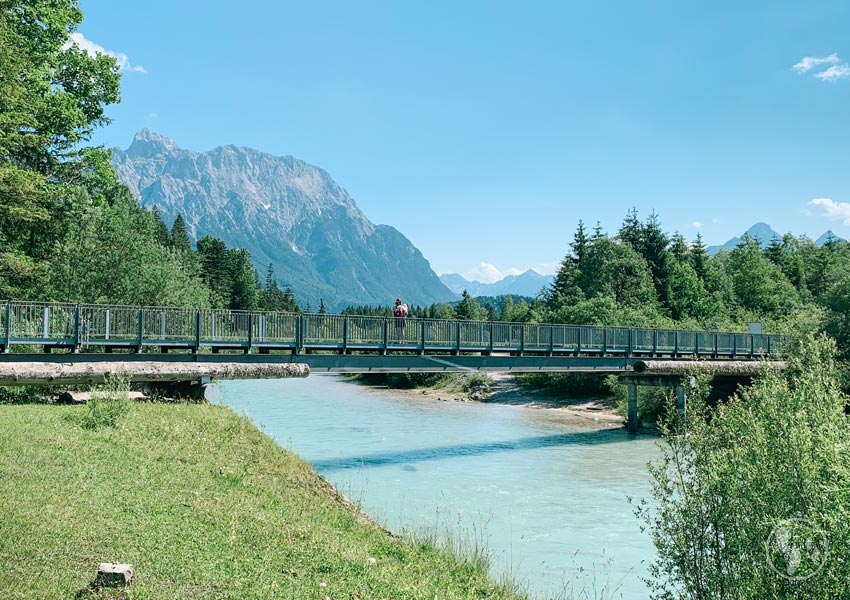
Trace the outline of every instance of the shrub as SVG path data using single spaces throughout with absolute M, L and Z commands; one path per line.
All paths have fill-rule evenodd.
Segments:
M 120 420 L 126 416 L 132 408 L 132 402 L 129 397 L 129 381 L 125 377 L 117 376 L 110 376 L 104 385 L 96 389 L 86 405 L 86 411 L 81 414 L 80 424 L 83 428 L 93 430 L 108 427 L 116 427 Z
M 488 376 L 482 373 L 472 373 L 463 377 L 461 384 L 461 387 L 463 391 L 469 394 L 485 394 L 489 392 L 492 386 L 492 379 Z
M 787 374 L 768 371 L 727 403 L 711 409 L 707 401 L 707 384 L 702 380 L 691 394 L 687 419 L 664 424 L 666 446 L 662 459 L 651 466 L 654 505 L 642 500 L 635 509 L 650 531 L 659 556 L 650 567 L 652 598 L 706 600 L 786 598 L 810 599 L 850 598 L 850 531 L 850 421 L 844 411 L 848 399 L 838 389 L 834 342 L 826 337 L 809 337 L 791 358 Z

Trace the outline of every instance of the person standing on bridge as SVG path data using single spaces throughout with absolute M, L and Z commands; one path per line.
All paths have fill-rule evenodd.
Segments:
M 406 329 L 406 319 L 409 313 L 409 309 L 407 304 L 402 303 L 401 298 L 396 298 L 395 305 L 393 309 L 393 314 L 395 318 L 395 325 L 397 332 L 397 338 L 400 339 L 401 343 L 405 343 L 406 339 L 405 331 Z

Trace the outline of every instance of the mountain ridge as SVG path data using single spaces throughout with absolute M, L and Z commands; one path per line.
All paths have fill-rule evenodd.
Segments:
M 713 256 L 722 250 L 730 250 L 735 248 L 742 240 L 743 235 L 749 235 L 755 239 L 763 249 L 768 246 L 774 237 L 782 238 L 782 235 L 763 222 L 758 222 L 751 226 L 739 238 L 738 236 L 731 238 L 721 245 L 713 245 L 706 248 L 708 254 Z M 830 228 L 814 241 L 815 245 L 822 246 L 832 236 L 835 240 L 844 241 L 843 239 L 835 235 Z
M 477 281 L 470 281 L 456 273 L 448 273 L 440 275 L 440 279 L 447 288 L 459 295 L 465 290 L 472 296 L 491 296 L 510 295 L 535 297 L 542 289 L 551 285 L 554 280 L 554 275 L 542 275 L 531 268 L 518 275 L 509 275 L 498 281 L 491 283 L 484 283 Z
M 208 235 L 219 238 L 229 246 L 249 249 L 260 274 L 272 263 L 279 283 L 292 288 L 300 302 L 318 306 L 321 299 L 331 311 L 358 304 L 386 304 L 399 295 L 411 303 L 424 304 L 455 299 L 453 295 L 440 281 L 422 254 L 405 236 L 389 225 L 375 225 L 364 216 L 351 196 L 325 170 L 289 155 L 277 156 L 254 149 L 227 144 L 203 153 L 184 149 L 165 136 L 144 129 L 137 133 L 127 150 L 113 149 L 113 163 L 120 179 L 147 208 L 156 207 L 167 221 L 182 215 L 192 240 Z

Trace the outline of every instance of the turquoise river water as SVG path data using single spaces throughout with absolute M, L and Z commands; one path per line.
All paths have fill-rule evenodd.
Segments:
M 648 533 L 642 533 L 627 497 L 649 497 L 649 482 L 645 463 L 659 455 L 657 440 L 647 436 L 631 438 L 623 431 L 583 427 L 560 411 L 499 404 L 451 402 L 366 388 L 329 375 L 312 375 L 306 379 L 223 382 L 220 387 L 221 402 L 246 415 L 277 442 L 310 462 L 317 471 L 388 529 L 399 532 L 432 534 L 455 543 L 484 545 L 493 558 L 493 577 L 508 576 L 531 591 L 535 598 L 569 598 L 583 591 L 591 598 L 637 600 L 648 596 L 643 580 L 654 551 Z

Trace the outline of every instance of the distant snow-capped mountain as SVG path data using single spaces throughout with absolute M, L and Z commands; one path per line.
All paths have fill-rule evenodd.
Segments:
M 471 296 L 494 296 L 505 295 L 528 296 L 534 297 L 543 289 L 550 286 L 554 280 L 555 275 L 542 275 L 530 269 L 518 275 L 509 275 L 494 283 L 484 283 L 476 281 L 470 281 L 455 273 L 444 274 L 440 276 L 441 282 L 453 292 L 460 296 L 465 289 Z

